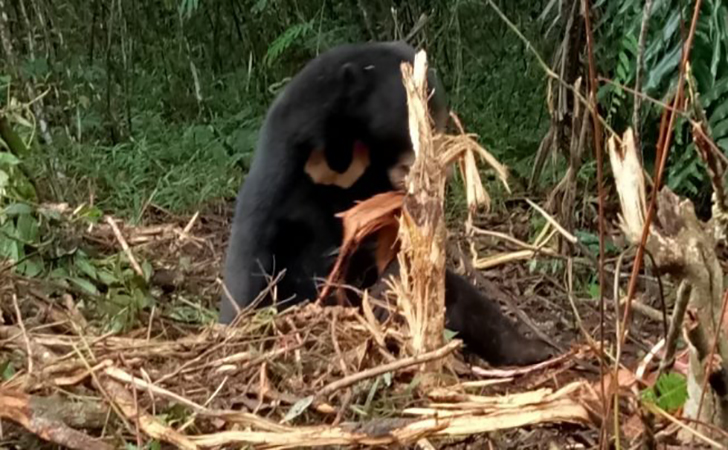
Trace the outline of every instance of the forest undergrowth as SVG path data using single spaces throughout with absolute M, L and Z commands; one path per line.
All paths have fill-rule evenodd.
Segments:
M 728 7 L 717 0 L 478 2 L 473 1 L 283 2 L 235 0 L 212 5 L 194 0 L 156 2 L 0 1 L 0 321 L 0 444 L 20 448 L 217 448 L 249 445 L 264 448 L 364 445 L 452 448 L 517 448 L 684 445 L 690 440 L 721 449 L 727 438 L 720 406 L 726 338 L 723 274 L 728 266 L 724 230 L 728 215 L 723 185 L 728 149 Z M 509 168 L 509 192 L 495 171 L 480 170 L 491 207 L 469 216 L 468 188 L 458 176 L 447 186 L 448 262 L 497 302 L 525 333 L 545 339 L 559 355 L 539 366 L 497 370 L 461 353 L 457 337 L 445 331 L 443 348 L 418 357 L 408 356 L 401 327 L 372 320 L 371 311 L 309 305 L 278 314 L 269 309 L 247 313 L 233 330 L 216 325 L 222 260 L 232 218 L 232 202 L 248 168 L 267 106 L 305 61 L 339 42 L 403 39 L 424 47 L 443 80 L 453 109 L 482 146 Z M 450 361 L 432 388 L 421 358 Z M 581 11 L 590 10 L 590 29 Z

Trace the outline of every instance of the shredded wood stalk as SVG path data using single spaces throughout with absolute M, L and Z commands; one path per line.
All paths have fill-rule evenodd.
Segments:
M 445 289 L 445 229 L 443 209 L 444 193 L 446 178 L 435 150 L 427 109 L 426 80 L 427 67 L 425 51 L 420 51 L 415 57 L 414 68 L 408 64 L 402 64 L 403 81 L 407 92 L 410 136 L 415 154 L 415 161 L 408 176 L 407 189 L 399 230 L 401 249 L 398 255 L 400 266 L 400 280 L 392 284 L 409 330 L 411 351 L 415 354 L 425 353 L 442 346 L 445 313 L 444 309 Z M 436 359 L 428 368 L 436 371 L 442 362 Z

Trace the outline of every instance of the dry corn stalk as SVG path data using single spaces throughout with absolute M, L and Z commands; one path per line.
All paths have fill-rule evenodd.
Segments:
M 416 159 L 407 179 L 407 192 L 400 221 L 399 235 L 401 250 L 398 256 L 400 267 L 400 279 L 392 283 L 409 330 L 411 350 L 415 355 L 434 350 L 442 345 L 444 324 L 445 274 L 445 240 L 446 234 L 443 211 L 443 203 L 446 178 L 436 153 L 427 110 L 426 55 L 423 50 L 415 56 L 414 67 L 406 63 L 402 65 L 403 80 L 408 97 L 409 125 L 410 135 Z M 437 371 L 442 360 L 432 362 L 428 369 Z

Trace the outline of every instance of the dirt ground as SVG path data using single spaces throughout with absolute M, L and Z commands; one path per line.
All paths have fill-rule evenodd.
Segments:
M 251 346 L 268 355 L 279 345 L 304 346 L 311 353 L 282 355 L 268 358 L 261 369 L 251 363 L 225 383 L 215 374 L 204 370 L 185 372 L 185 363 L 209 356 L 202 349 L 196 353 L 193 345 L 173 357 L 166 355 L 133 355 L 132 351 L 106 348 L 99 354 L 130 361 L 126 368 L 145 367 L 152 380 L 165 380 L 165 374 L 171 372 L 186 373 L 183 381 L 173 385 L 168 379 L 166 387 L 193 401 L 220 408 L 254 411 L 273 420 L 281 419 L 280 404 L 290 404 L 330 380 L 344 375 L 347 370 L 375 366 L 380 357 L 359 352 L 356 332 L 344 328 L 346 336 L 339 335 L 340 350 L 336 348 L 337 334 L 331 331 L 334 347 L 327 347 L 325 334 L 336 327 L 325 321 L 308 323 L 299 317 L 273 325 L 259 324 L 246 338 L 221 348 L 220 355 L 230 355 Z M 179 230 L 190 224 L 191 217 L 179 217 L 154 209 L 143 227 L 121 227 L 135 254 L 151 262 L 155 271 L 152 282 L 159 311 L 171 310 L 193 302 L 215 312 L 220 290 L 218 280 L 232 213 L 231 203 L 217 203 L 206 208 L 196 217 L 188 235 L 181 239 Z M 570 297 L 565 275 L 566 260 L 542 257 L 538 269 L 532 270 L 533 260 L 508 263 L 483 271 L 479 277 L 469 277 L 479 285 L 486 283 L 490 292 L 495 288 L 503 309 L 527 333 L 544 335 L 563 352 L 585 345 L 584 331 L 599 340 L 600 313 L 597 301 L 590 298 L 585 288 L 574 289 Z M 523 428 L 480 435 L 434 441 L 437 448 L 460 449 L 492 448 L 512 449 L 593 448 L 598 441 L 598 428 L 578 425 L 558 424 Z M 477 395 L 492 395 L 546 388 L 559 389 L 575 379 L 597 384 L 600 374 L 599 364 L 592 354 L 582 354 L 543 369 L 517 373 L 510 381 L 478 389 Z M 416 399 L 398 396 L 399 388 L 375 394 L 370 382 L 333 398 L 332 403 L 341 405 L 365 403 L 370 411 L 386 417 L 396 415 L 398 408 L 418 403 Z M 125 335 L 131 339 L 148 334 L 170 342 L 187 339 L 199 332 L 199 327 L 172 320 L 164 314 L 150 317 L 149 311 L 143 311 L 140 321 L 144 326 Z M 637 313 L 632 323 L 631 337 L 623 351 L 625 364 L 630 365 L 642 357 L 662 334 L 662 323 Z M 507 234 L 529 243 L 529 219 L 524 209 L 514 208 L 509 215 L 491 215 L 480 219 L 478 227 Z M 0 438 L 0 448 L 22 448 L 31 441 L 40 448 L 41 443 L 4 421 L 4 437 Z M 112 233 L 101 228 L 82 236 L 86 243 L 107 252 L 119 251 L 118 244 Z M 477 238 L 476 245 L 480 256 L 514 249 L 511 244 L 491 238 Z M 587 261 L 574 264 L 574 279 L 588 280 L 596 271 Z M 488 369 L 484 363 L 469 359 L 459 372 L 461 380 L 481 379 L 469 363 Z M 614 335 L 614 312 L 609 301 L 604 320 L 607 346 Z M 3 283 L 0 291 L 7 299 L 11 289 L 22 295 L 33 282 Z M 298 417 L 299 423 L 331 423 L 332 418 L 311 413 Z M 343 374 L 325 361 L 338 355 L 344 354 Z M 339 414 L 338 420 L 361 420 L 361 416 L 348 411 Z M 214 431 L 216 424 L 212 421 L 199 423 L 198 431 Z M 395 384 L 411 382 L 412 376 L 406 373 L 395 376 Z M 24 303 L 23 314 L 28 317 L 38 314 L 38 309 Z M 527 324 L 520 320 L 513 307 L 525 314 L 531 323 Z M 13 323 L 11 311 L 4 307 L 5 323 Z M 334 313 L 334 320 L 347 321 L 347 313 Z M 154 410 L 155 400 L 145 399 L 143 405 Z M 460 248 L 467 248 L 466 241 L 453 237 Z M 357 361 L 347 359 L 350 353 L 359 353 Z M 659 310 L 659 299 L 647 303 Z M 166 229 L 155 235 L 150 231 L 156 227 Z M 54 389 L 42 388 L 38 391 L 49 395 Z M 322 362 L 304 360 L 309 354 Z M 134 362 L 135 358 L 145 359 L 146 363 Z M 55 330 L 62 334 L 69 330 Z

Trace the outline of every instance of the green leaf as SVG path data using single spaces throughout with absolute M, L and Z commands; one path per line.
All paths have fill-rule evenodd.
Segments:
M 23 203 L 14 203 L 4 207 L 3 214 L 9 216 L 7 217 L 12 217 L 20 215 L 29 215 L 33 213 L 33 209 L 30 205 Z
M 79 214 L 80 217 L 82 217 L 91 223 L 98 223 L 103 216 L 103 211 L 96 207 L 85 207 Z
M 306 397 L 301 399 L 294 404 L 283 419 L 282 423 L 286 423 L 294 419 L 307 410 L 312 403 L 314 399 L 313 395 Z
M 12 261 L 19 261 L 24 255 L 24 244 L 16 240 L 16 231 L 14 222 L 8 221 L 0 227 L 0 255 Z
M 257 0 L 254 6 L 251 8 L 251 12 L 255 14 L 258 14 L 264 11 L 267 6 L 268 2 L 268 0 Z
M 35 217 L 29 214 L 22 214 L 17 217 L 16 227 L 17 237 L 26 244 L 34 244 L 38 238 L 39 232 L 39 224 Z
M 616 71 L 618 79 L 619 82 L 623 83 L 628 80 L 627 79 L 627 75 L 625 71 L 625 66 L 621 65 L 623 64 L 618 64 L 617 67 Z
M 703 106 L 706 107 L 713 103 L 717 99 L 719 98 L 727 92 L 728 92 L 728 77 L 726 77 L 715 83 L 712 89 L 701 96 Z
M 68 278 L 69 274 L 66 267 L 56 267 L 51 271 L 50 275 L 51 279 L 58 281 Z
M 265 56 L 264 60 L 268 66 L 272 65 L 278 58 L 282 54 L 295 43 L 307 35 L 313 30 L 312 25 L 312 21 L 295 24 L 288 28 L 271 43 Z
M 443 330 L 443 337 L 445 342 L 448 343 L 450 342 L 456 337 L 457 333 L 456 331 L 452 331 L 452 330 L 446 328 L 444 329 Z
M 589 290 L 589 294 L 592 299 L 598 299 L 600 296 L 600 288 L 598 283 L 590 283 L 588 288 Z
M 655 385 L 643 391 L 642 396 L 642 400 L 655 404 L 660 408 L 668 412 L 674 412 L 683 406 L 688 398 L 687 385 L 685 377 L 677 373 L 668 373 L 660 376 Z
M 725 152 L 728 153 L 728 138 L 724 138 L 719 140 L 715 143 Z
M 20 160 L 14 155 L 8 152 L 0 152 L 0 166 L 15 166 L 19 164 L 20 164 Z
M 671 51 L 664 55 L 664 56 L 653 69 L 649 71 L 644 87 L 645 92 L 649 92 L 655 89 L 666 80 L 668 76 L 672 74 L 676 69 L 679 63 L 681 55 L 681 45 L 677 44 Z
M 69 277 L 69 280 L 84 291 L 92 295 L 98 295 L 99 293 L 95 285 L 85 279 L 78 277 Z
M 0 364 L 0 375 L 4 381 L 11 379 L 15 375 L 16 371 L 14 364 L 10 360 Z
M 96 271 L 98 281 L 108 286 L 110 286 L 119 283 L 119 279 L 115 275 L 109 271 L 104 269 L 100 269 Z
M 10 178 L 6 171 L 0 170 L 0 195 L 4 194 L 3 193 L 2 190 L 8 186 Z
M 688 397 L 686 378 L 677 373 L 668 373 L 662 375 L 658 380 L 656 385 L 659 395 L 658 402 L 658 406 L 664 410 L 670 412 L 677 410 L 684 405 Z
M 153 268 L 150 262 L 146 260 L 144 260 L 141 265 L 144 281 L 147 282 L 150 280 L 153 273 Z
M 709 122 L 711 125 L 716 124 L 728 117 L 728 98 L 723 103 L 719 105 L 714 109 L 710 115 Z M 723 137 L 721 134 L 719 137 Z
M 724 120 L 717 123 L 716 125 L 712 126 L 713 135 L 719 137 L 724 137 L 728 136 L 728 119 L 724 119 Z
M 98 272 L 96 269 L 86 257 L 79 254 L 78 253 L 74 259 L 75 266 L 88 277 L 94 280 L 98 280 Z
M 42 258 L 37 255 L 33 255 L 22 262 L 18 265 L 17 270 L 21 273 L 27 277 L 31 278 L 39 276 L 44 270 L 44 262 Z

